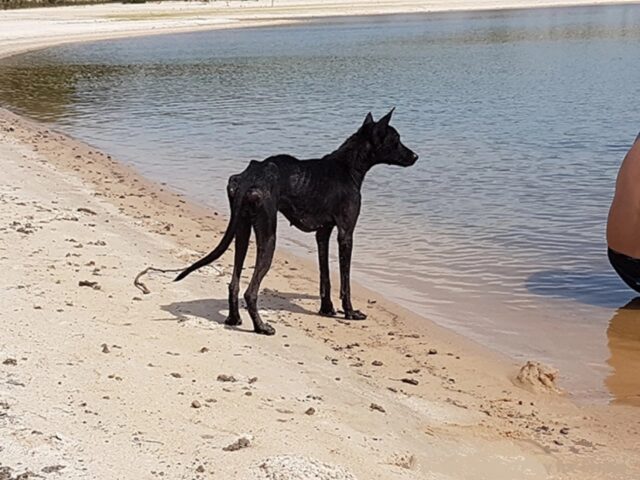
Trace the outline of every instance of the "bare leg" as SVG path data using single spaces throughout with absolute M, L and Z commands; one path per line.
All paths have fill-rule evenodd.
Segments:
M 268 213 L 264 211 L 260 213 L 254 224 L 254 231 L 256 236 L 257 250 L 257 254 L 256 263 L 253 275 L 249 285 L 244 295 L 249 313 L 253 322 L 255 332 L 266 335 L 275 335 L 275 329 L 270 325 L 262 321 L 258 311 L 257 304 L 258 293 L 261 282 L 268 271 L 271 265 L 275 249 L 276 237 L 276 216 L 277 212 L 274 207 L 272 212 Z
M 225 321 L 225 325 L 236 326 L 241 325 L 242 321 L 239 311 L 238 302 L 238 297 L 240 278 L 249 243 L 251 228 L 251 223 L 247 219 L 242 219 L 239 224 L 236 231 L 235 238 L 234 267 L 232 277 L 229 286 L 229 315 Z
M 329 240 L 334 226 L 330 226 L 319 230 L 316 233 L 316 239 L 318 248 L 320 279 L 320 291 L 321 305 L 319 313 L 326 316 L 335 316 L 336 312 L 333 306 L 331 298 L 331 289 L 329 267 L 329 260 L 328 256 L 329 252 Z
M 353 239 L 352 232 L 343 231 L 339 229 L 338 239 L 339 247 L 340 275 L 341 284 L 340 289 L 340 296 L 342 301 L 342 305 L 346 319 L 357 320 L 362 320 L 366 319 L 366 315 L 358 310 L 354 310 L 351 303 L 350 292 L 350 271 Z

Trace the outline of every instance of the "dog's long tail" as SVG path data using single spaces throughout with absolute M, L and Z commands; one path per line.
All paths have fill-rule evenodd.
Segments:
M 246 193 L 246 188 L 238 192 L 231 203 L 231 218 L 223 237 L 218 245 L 207 255 L 182 271 L 173 281 L 179 281 L 181 280 L 194 271 L 213 262 L 223 255 L 230 245 L 235 235 L 240 214 L 243 198 Z

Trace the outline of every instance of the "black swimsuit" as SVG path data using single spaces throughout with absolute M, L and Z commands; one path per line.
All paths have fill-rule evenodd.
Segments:
M 608 250 L 608 257 L 613 268 L 620 277 L 629 287 L 638 292 L 640 292 L 640 259 L 633 258 L 615 251 L 610 248 Z

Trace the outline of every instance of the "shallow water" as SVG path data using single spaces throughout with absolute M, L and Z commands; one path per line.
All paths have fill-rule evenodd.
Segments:
M 329 153 L 357 128 L 370 109 L 377 118 L 395 105 L 394 123 L 407 145 L 422 156 L 410 169 L 382 166 L 372 169 L 365 182 L 363 211 L 355 239 L 354 278 L 412 309 L 519 360 L 540 359 L 560 368 L 563 384 L 581 398 L 640 403 L 640 381 L 628 366 L 640 364 L 640 314 L 631 309 L 617 311 L 635 296 L 614 275 L 607 263 L 604 229 L 617 169 L 640 127 L 637 101 L 640 96 L 640 5 L 544 10 L 346 18 L 282 27 L 172 35 L 63 46 L 0 61 L 0 101 L 14 110 L 50 123 L 130 163 L 147 175 L 212 206 L 225 206 L 224 178 L 243 169 L 246 161 L 285 151 L 304 159 Z M 313 236 L 298 234 L 282 223 L 279 238 L 299 252 L 314 252 Z

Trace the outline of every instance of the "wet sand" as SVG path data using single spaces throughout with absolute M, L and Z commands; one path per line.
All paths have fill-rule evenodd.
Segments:
M 0 187 L 0 262 L 3 272 L 0 291 L 3 330 L 0 351 L 0 474 L 13 478 L 25 472 L 68 478 L 270 478 L 303 464 L 316 473 L 309 478 L 372 478 L 537 478 L 632 478 L 640 472 L 640 418 L 634 406 L 581 406 L 545 387 L 524 388 L 515 381 L 519 366 L 402 309 L 363 287 L 355 287 L 354 304 L 370 315 L 364 323 L 318 317 L 316 267 L 279 250 L 263 286 L 260 307 L 264 317 L 276 327 L 278 336 L 266 338 L 249 333 L 248 316 L 240 330 L 223 327 L 231 252 L 216 263 L 226 271 L 221 277 L 209 269 L 175 285 L 168 274 L 144 278 L 152 293 L 144 295 L 131 284 L 136 274 L 149 265 L 173 269 L 187 264 L 215 244 L 226 224 L 223 214 L 187 202 L 161 185 L 152 184 L 104 152 L 4 110 L 0 110 L 0 152 L 4 175 Z M 334 477 L 319 472 L 334 469 Z

